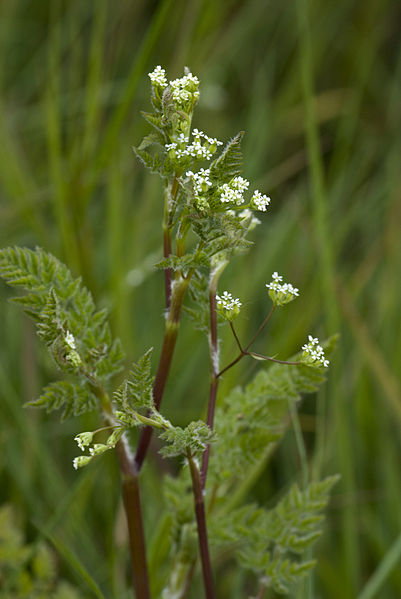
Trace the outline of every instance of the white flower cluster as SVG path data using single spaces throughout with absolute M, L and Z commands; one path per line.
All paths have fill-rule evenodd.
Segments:
M 310 334 L 308 337 L 308 343 L 303 345 L 302 348 L 303 352 L 302 357 L 302 361 L 307 364 L 313 366 L 319 366 L 323 365 L 325 367 L 329 367 L 329 360 L 325 358 L 323 349 L 319 342 L 318 338 L 313 338 Z
M 277 306 L 282 306 L 292 301 L 295 297 L 299 296 L 299 291 L 297 288 L 293 287 L 291 283 L 282 283 L 283 277 L 274 272 L 272 276 L 272 282 L 265 286 L 270 290 L 269 295 L 273 302 Z
M 181 78 L 179 78 L 169 82 L 172 89 L 172 93 L 174 101 L 179 105 L 183 105 L 193 99 L 195 102 L 199 97 L 199 93 L 198 89 L 199 83 L 199 79 L 191 73 L 189 73 Z
M 195 173 L 191 171 L 186 171 L 186 176 L 192 179 L 193 184 L 193 188 L 196 195 L 199 195 L 207 191 L 212 185 L 212 183 L 209 177 L 210 173 L 210 169 L 205 169 L 201 168 L 199 172 Z
M 265 195 L 263 195 L 257 190 L 256 189 L 251 199 L 251 204 L 260 211 L 261 211 L 265 212 L 270 203 L 271 199 Z
M 227 320 L 231 320 L 239 314 L 242 304 L 238 298 L 233 298 L 231 293 L 225 290 L 221 296 L 216 295 L 216 300 L 219 311 Z
M 158 67 L 157 65 L 153 71 L 153 72 L 149 73 L 148 75 L 152 83 L 153 84 L 163 88 L 167 86 L 167 79 L 165 75 L 166 71 L 159 64 Z
M 239 176 L 233 179 L 228 183 L 222 185 L 219 189 L 221 194 L 220 199 L 222 203 L 235 203 L 236 205 L 240 205 L 244 203 L 244 199 L 243 194 L 245 190 L 249 188 L 249 181 Z
M 199 97 L 199 93 L 198 89 L 199 85 L 199 79 L 190 72 L 182 77 L 169 82 L 172 92 L 173 98 L 176 104 L 182 107 L 189 102 L 195 103 Z M 163 89 L 168 85 L 165 68 L 164 70 L 159 64 L 151 73 L 148 74 L 153 86 Z
M 194 140 L 190 145 L 185 145 L 190 140 L 181 133 L 177 142 L 173 142 L 165 145 L 167 151 L 173 151 L 174 156 L 179 160 L 189 156 L 203 160 L 210 160 L 215 152 L 217 147 L 223 143 L 215 138 L 211 138 L 209 137 L 201 131 L 194 129 L 192 133 Z M 204 138 L 203 146 L 201 138 Z
M 212 138 L 208 136 L 203 132 L 198 130 L 199 129 L 195 129 L 191 132 L 195 139 L 195 141 L 200 143 L 201 138 L 203 138 L 209 146 L 210 147 L 215 148 L 218 146 L 224 145 L 222 141 L 217 140 L 217 138 Z

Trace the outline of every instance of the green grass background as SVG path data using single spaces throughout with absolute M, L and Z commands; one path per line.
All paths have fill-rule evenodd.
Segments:
M 122 337 L 128 356 L 134 360 L 150 346 L 159 348 L 163 327 L 162 275 L 152 267 L 161 254 L 162 182 L 143 171 L 130 150 L 147 129 L 138 112 L 149 109 L 149 72 L 157 63 L 167 68 L 170 79 L 180 76 L 185 64 L 201 79 L 201 98 L 193 125 L 224 141 L 244 129 L 244 175 L 273 201 L 254 237 L 255 245 L 247 255 L 234 259 L 221 284 L 244 302 L 239 331 L 244 341 L 254 331 L 270 306 L 264 285 L 276 269 L 301 290 L 300 298 L 276 315 L 258 350 L 284 357 L 297 350 L 310 332 L 322 338 L 339 330 L 342 338 L 324 391 L 301 404 L 300 416 L 314 476 L 337 472 L 343 476 L 333 495 L 324 536 L 315 549 L 319 564 L 309 582 L 296 591 L 296 597 L 332 599 L 395 599 L 401 596 L 401 500 L 401 317 L 401 84 L 400 5 L 393 0 L 319 2 L 310 0 L 178 0 L 150 1 L 70 0 L 0 2 L 0 243 L 45 247 L 67 262 L 75 274 L 80 274 L 101 305 L 110 306 L 114 331 Z M 73 562 L 80 563 L 109 598 L 124 597 L 126 542 L 114 456 L 103 456 L 96 464 L 77 473 L 70 466 L 77 449 L 71 437 L 96 421 L 90 418 L 60 424 L 58 418 L 22 408 L 23 402 L 37 396 L 43 384 L 55 377 L 27 319 L 7 301 L 11 291 L 0 285 L 0 503 L 12 502 L 28 538 L 50 535 L 58 548 L 60 570 L 88 596 L 95 596 Z M 185 316 L 164 407 L 167 415 L 182 425 L 205 410 L 208 381 L 208 350 L 202 337 L 190 330 Z M 252 489 L 252 498 L 269 505 L 300 471 L 292 431 Z M 155 467 L 148 465 L 144 484 L 146 523 L 153 563 L 157 564 L 154 527 L 162 507 Z M 224 570 L 218 582 L 220 597 L 246 597 L 244 579 L 233 569 Z M 255 366 L 244 360 L 224 378 L 220 393 L 250 379 Z M 223 334 L 223 360 L 236 355 L 232 338 Z

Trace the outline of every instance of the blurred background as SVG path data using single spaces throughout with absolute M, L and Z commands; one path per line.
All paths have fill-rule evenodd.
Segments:
M 249 253 L 234 259 L 224 275 L 221 290 L 228 289 L 244 303 L 238 328 L 243 341 L 250 337 L 270 308 L 265 286 L 275 269 L 300 289 L 300 298 L 276 314 L 266 335 L 258 341 L 258 351 L 284 358 L 298 350 L 310 332 L 322 338 L 340 332 L 340 342 L 323 393 L 305 398 L 299 412 L 314 477 L 339 472 L 343 478 L 334 490 L 324 534 L 315 551 L 318 562 L 313 581 L 313 597 L 347 599 L 375 597 L 394 599 L 401 597 L 401 570 L 393 567 L 401 556 L 401 386 L 400 375 L 401 353 L 401 7 L 395 0 L 280 1 L 256 0 L 64 1 L 3 0 L 0 4 L 0 245 L 40 245 L 66 262 L 91 290 L 100 305 L 110 307 L 113 330 L 122 338 L 129 360 L 137 359 L 152 344 L 158 354 L 163 328 L 163 275 L 152 267 L 161 255 L 162 181 L 144 170 L 134 158 L 131 147 L 139 143 L 147 129 L 139 110 L 150 110 L 148 74 L 158 63 L 166 68 L 169 79 L 180 77 L 186 64 L 201 79 L 201 95 L 193 125 L 224 141 L 244 129 L 244 175 L 273 202 L 252 236 L 255 244 Z M 126 542 L 119 493 L 119 476 L 113 456 L 106 456 L 84 471 L 74 472 L 70 461 L 78 453 L 72 436 L 97 422 L 95 416 L 60 424 L 59 417 L 21 408 L 24 402 L 38 396 L 43 385 L 57 376 L 37 341 L 32 325 L 19 309 L 6 301 L 13 293 L 0 284 L 0 504 L 12 503 L 21 530 L 28 540 L 45 537 L 57 548 L 59 572 L 91 598 L 90 576 L 107 597 L 124 597 Z M 184 317 L 164 407 L 166 415 L 181 426 L 205 411 L 208 383 L 207 344 Z M 299 463 L 291 430 L 252 492 L 252 499 L 269 506 L 299 473 Z M 147 534 L 150 540 L 162 503 L 157 484 L 157 467 L 150 461 L 144 483 Z M 256 368 L 245 359 L 223 379 L 220 394 L 248 381 Z M 230 596 L 244 598 L 243 580 L 230 570 Z M 222 331 L 223 363 L 236 355 L 234 342 Z M 375 571 L 380 583 L 377 592 L 366 586 Z

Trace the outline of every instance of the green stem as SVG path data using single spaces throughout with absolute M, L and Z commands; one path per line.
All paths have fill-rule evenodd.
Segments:
M 306 490 L 308 486 L 308 467 L 307 454 L 305 445 L 300 424 L 298 413 L 293 401 L 289 400 L 289 407 L 292 424 L 293 426 L 296 443 L 301 465 L 302 481 L 304 490 Z
M 172 252 L 172 232 L 171 217 L 174 211 L 174 208 L 176 197 L 178 190 L 178 180 L 176 175 L 170 185 L 166 184 L 165 191 L 164 211 L 163 218 L 163 254 L 166 259 Z M 165 284 L 165 296 L 166 308 L 169 309 L 171 300 L 172 269 L 168 268 L 164 270 Z

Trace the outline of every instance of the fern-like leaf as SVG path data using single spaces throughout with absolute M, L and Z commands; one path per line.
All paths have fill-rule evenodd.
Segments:
M 188 448 L 192 455 L 202 455 L 206 448 L 214 439 L 215 435 L 207 425 L 202 421 L 193 421 L 185 428 L 177 427 L 173 427 L 166 430 L 158 436 L 168 443 L 159 452 L 165 457 L 172 457 L 182 455 L 186 455 Z
M 154 410 L 153 393 L 152 391 L 154 378 L 151 373 L 151 359 L 153 348 L 151 348 L 135 363 L 134 363 L 128 377 L 123 382 L 113 395 L 114 401 L 120 411 L 129 413 L 133 411 L 150 410 Z
M 228 545 L 234 548 L 239 562 L 242 566 L 253 571 L 259 576 L 269 580 L 272 587 L 279 593 L 288 593 L 291 586 L 302 578 L 314 565 L 314 560 L 302 561 L 302 556 L 310 549 L 322 532 L 320 525 L 323 519 L 322 511 L 327 505 L 331 489 L 338 480 L 339 476 L 331 476 L 321 481 L 311 483 L 305 490 L 301 490 L 297 485 L 293 485 L 290 490 L 274 508 L 267 510 L 250 504 L 224 515 L 220 514 L 211 521 L 210 532 L 214 543 Z
M 210 472 L 219 479 L 223 478 L 234 480 L 251 466 L 261 460 L 267 452 L 272 451 L 286 429 L 288 419 L 289 401 L 296 402 L 301 398 L 301 394 L 314 392 L 326 379 L 326 368 L 313 367 L 302 365 L 291 366 L 275 364 L 265 369 L 261 370 L 245 388 L 236 387 L 224 400 L 223 405 L 216 410 L 215 425 L 217 440 L 213 449 L 213 458 L 210 464 Z M 338 337 L 333 335 L 324 345 L 325 354 L 328 358 L 333 351 Z M 296 361 L 299 357 L 298 354 L 289 360 Z
M 91 293 L 83 286 L 80 278 L 74 278 L 67 267 L 51 254 L 40 248 L 33 250 L 27 248 L 11 247 L 0 250 L 0 274 L 11 286 L 24 288 L 29 294 L 13 298 L 37 324 L 39 334 L 48 346 L 52 347 L 61 334 L 69 331 L 79 343 L 80 357 L 89 375 L 103 383 L 122 368 L 123 355 L 119 342 L 112 339 L 105 311 L 97 311 Z M 63 363 L 57 360 L 58 365 Z
M 94 409 L 96 405 L 96 398 L 90 389 L 89 385 L 76 384 L 66 381 L 57 381 L 46 386 L 38 399 L 26 403 L 25 406 L 45 408 L 47 412 L 49 412 L 63 408 L 62 420 L 72 415 L 78 415 Z
M 245 132 L 241 132 L 228 142 L 221 153 L 210 165 L 210 179 L 217 181 L 221 184 L 229 181 L 233 178 L 241 174 L 242 168 L 242 160 L 241 143 L 244 133 Z

